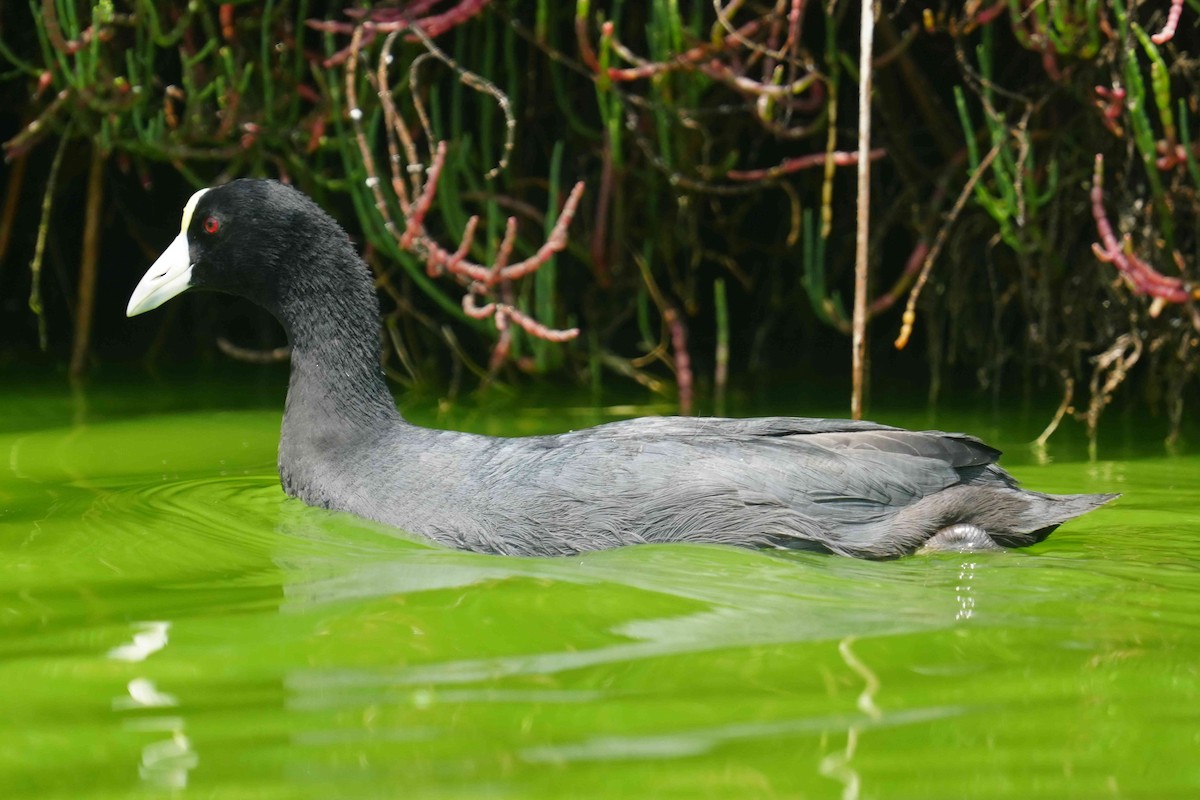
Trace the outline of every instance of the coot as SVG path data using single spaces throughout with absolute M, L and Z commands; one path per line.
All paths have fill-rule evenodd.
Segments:
M 248 298 L 280 320 L 291 344 L 291 372 L 279 448 L 279 470 L 284 491 L 312 506 L 341 510 L 417 533 L 451 547 L 491 553 L 534 556 L 561 555 L 647 542 L 709 542 L 754 547 L 818 549 L 856 557 L 889 558 L 924 550 L 976 550 L 1027 545 L 1041 540 L 1059 525 L 1112 499 L 1115 495 L 1049 495 L 1020 489 L 1013 478 L 994 463 L 1000 453 L 970 435 L 932 431 L 915 432 L 868 422 L 803 418 L 640 418 L 558 435 L 502 438 L 420 428 L 400 417 L 379 366 L 380 312 L 369 271 L 340 226 L 303 193 L 275 181 L 245 179 L 195 193 L 184 207 L 181 232 L 136 287 L 127 308 L 129 317 L 147 311 L 190 288 L 217 290 Z

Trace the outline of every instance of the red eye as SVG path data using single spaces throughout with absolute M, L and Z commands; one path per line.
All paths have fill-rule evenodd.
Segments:
M 204 231 L 209 234 L 213 234 L 217 233 L 220 227 L 219 220 L 214 217 L 208 217 L 204 222 Z

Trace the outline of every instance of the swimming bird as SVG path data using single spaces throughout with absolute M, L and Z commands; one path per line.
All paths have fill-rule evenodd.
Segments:
M 747 419 L 672 417 L 639 418 L 556 435 L 505 438 L 418 427 L 401 418 L 379 364 L 381 317 L 370 273 L 343 229 L 304 193 L 276 181 L 244 179 L 194 193 L 183 210 L 181 231 L 137 285 L 128 303 L 127 316 L 145 313 L 188 289 L 217 290 L 249 299 L 277 317 L 291 345 L 291 370 L 277 458 L 284 492 L 310 505 L 343 511 L 419 534 L 447 546 L 480 552 L 532 556 L 564 555 L 647 542 L 705 542 L 761 548 L 815 549 L 863 558 L 892 558 L 924 550 L 970 551 L 1022 546 L 1043 540 L 1055 527 L 1116 497 L 1108 494 L 1049 495 L 1023 489 L 995 462 L 1001 453 L 968 434 L 908 430 L 862 421 L 778 417 Z

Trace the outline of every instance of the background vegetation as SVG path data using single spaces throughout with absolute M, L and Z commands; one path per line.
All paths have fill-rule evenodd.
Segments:
M 384 366 L 402 384 L 448 391 L 529 375 L 589 383 L 635 382 L 691 408 L 694 397 L 719 410 L 729 377 L 843 373 L 849 360 L 848 313 L 854 251 L 859 2 L 855 0 L 576 0 L 418 0 L 360 8 L 300 0 L 254 3 L 34 0 L 2 6 L 4 200 L 0 218 L 0 363 L 63 363 L 75 377 L 122 360 L 276 358 L 281 334 L 258 314 L 226 300 L 177 303 L 146 319 L 123 320 L 127 292 L 176 230 L 182 202 L 194 188 L 248 175 L 275 176 L 298 185 L 339 216 L 376 272 L 388 319 Z M 970 0 L 882 3 L 876 34 L 871 231 L 871 370 L 877 382 L 921 384 L 934 399 L 946 391 L 1063 398 L 1050 426 L 1074 415 L 1093 431 L 1110 401 L 1162 415 L 1173 438 L 1194 399 L 1200 342 L 1196 260 L 1200 224 L 1198 0 Z

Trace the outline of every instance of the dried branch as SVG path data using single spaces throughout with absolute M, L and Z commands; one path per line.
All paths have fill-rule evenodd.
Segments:
M 44 353 L 48 347 L 48 334 L 46 318 L 42 300 L 40 279 L 55 191 L 58 179 L 58 174 L 66 147 L 69 140 L 70 122 L 66 131 L 62 134 L 50 166 L 41 204 L 41 214 L 33 257 L 30 263 L 30 281 L 31 285 L 28 305 L 38 321 L 39 346 Z
M 869 253 L 871 106 L 872 60 L 876 8 L 873 0 L 861 0 L 858 153 L 868 152 L 867 159 L 858 159 L 857 204 L 854 295 L 852 341 L 852 380 L 851 413 L 852 419 L 861 419 L 864 414 L 867 348 Z
M 990 166 L 993 161 L 999 154 L 1004 142 L 997 142 L 972 173 L 951 210 L 945 223 L 939 231 L 934 243 L 926 256 L 919 276 L 909 296 L 902 318 L 902 325 L 894 345 L 897 350 L 903 349 L 909 341 L 916 319 L 915 310 L 916 304 L 932 270 L 933 265 L 946 241 L 950 229 L 961 212 L 979 179 Z
M 223 337 L 217 337 L 216 343 L 219 350 L 232 359 L 246 363 L 261 365 L 284 362 L 290 360 L 291 350 L 290 345 L 266 350 L 261 350 L 243 347 L 235 344 Z
M 1142 338 L 1131 331 L 1119 336 L 1107 350 L 1092 359 L 1095 366 L 1090 383 L 1090 396 L 1088 409 L 1085 416 L 1090 442 L 1090 448 L 1094 453 L 1099 420 L 1103 410 L 1111 401 L 1116 390 L 1125 379 L 1132 368 L 1140 359 L 1144 349 Z

